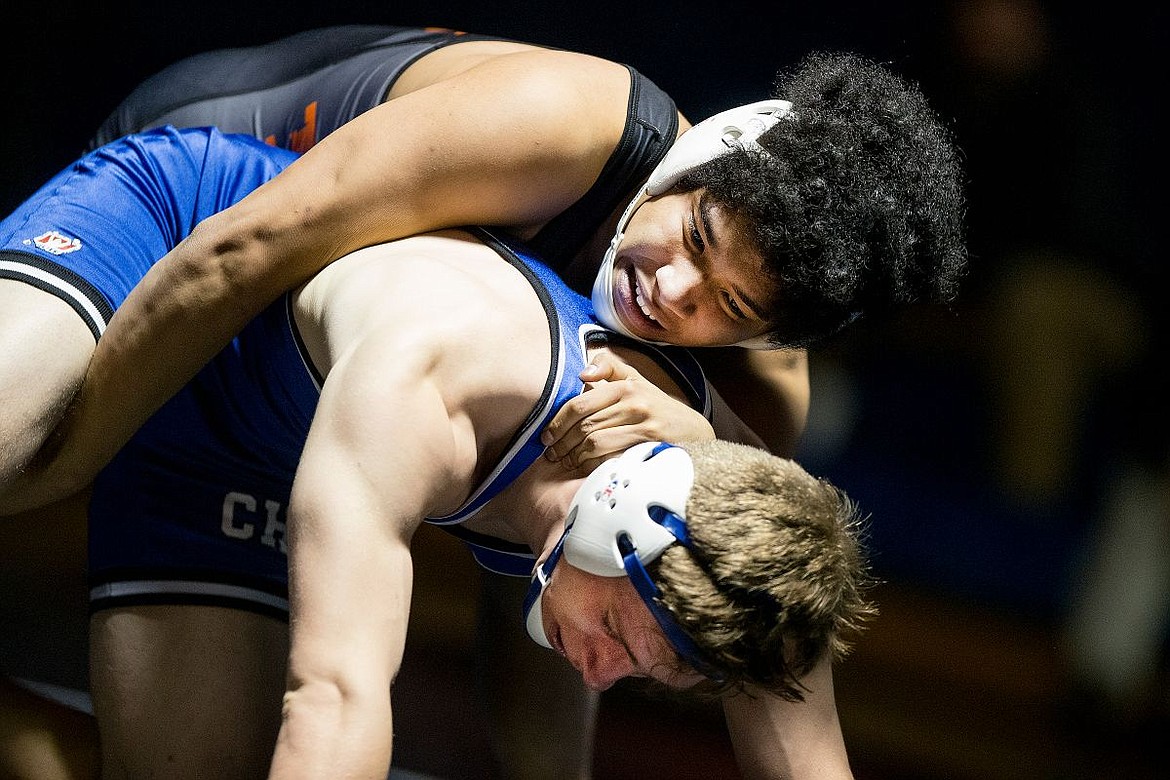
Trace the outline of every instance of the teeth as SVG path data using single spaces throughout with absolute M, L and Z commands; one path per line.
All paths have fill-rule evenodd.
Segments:
M 636 292 L 635 299 L 637 304 L 645 316 L 652 321 L 657 322 L 656 318 L 648 310 L 641 291 L 640 287 L 636 287 Z

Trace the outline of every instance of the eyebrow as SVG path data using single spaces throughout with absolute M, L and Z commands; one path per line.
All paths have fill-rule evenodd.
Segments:
M 709 197 L 707 192 L 703 191 L 699 197 L 699 219 L 709 247 L 714 248 L 719 246 L 718 237 L 711 220 L 711 215 L 714 210 L 715 205 Z M 760 321 L 767 323 L 769 318 L 766 308 L 751 298 L 739 285 L 732 283 L 731 288 L 736 294 Z

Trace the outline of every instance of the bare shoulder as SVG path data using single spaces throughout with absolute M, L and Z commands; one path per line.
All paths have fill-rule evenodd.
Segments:
M 492 249 L 465 231 L 441 231 L 369 247 L 345 256 L 325 269 L 296 293 L 294 309 L 302 337 L 317 366 L 324 374 L 338 358 L 357 344 L 374 340 L 390 353 L 434 355 L 433 370 L 449 380 L 453 404 L 485 395 L 536 399 L 549 366 L 549 330 L 544 309 L 528 281 Z
M 387 96 L 389 101 L 430 86 L 455 79 L 467 73 L 484 74 L 495 73 L 517 75 L 518 68 L 527 71 L 526 75 L 550 77 L 553 83 L 563 86 L 583 83 L 606 89 L 615 89 L 619 95 L 628 89 L 627 67 L 622 64 L 592 55 L 510 41 L 469 41 L 447 46 L 429 53 L 408 67 L 396 81 Z
M 493 68 L 496 62 L 509 55 L 523 54 L 522 60 L 556 71 L 564 67 L 576 70 L 594 71 L 593 76 L 620 73 L 625 69 L 620 64 L 594 56 L 514 41 L 500 40 L 472 40 L 449 45 L 430 52 L 413 63 L 398 77 L 386 97 L 391 100 L 425 87 L 451 79 L 476 67 Z
M 426 90 L 449 92 L 466 99 L 468 105 L 478 105 L 486 96 L 499 106 L 491 118 L 496 122 L 507 122 L 507 115 L 514 117 L 519 124 L 543 131 L 555 130 L 558 135 L 546 138 L 548 145 L 571 144 L 579 149 L 581 144 L 595 144 L 609 152 L 616 143 L 624 126 L 631 86 L 629 72 L 624 65 L 588 54 L 509 42 L 473 41 L 445 47 L 422 58 L 404 73 L 388 96 L 391 100 Z

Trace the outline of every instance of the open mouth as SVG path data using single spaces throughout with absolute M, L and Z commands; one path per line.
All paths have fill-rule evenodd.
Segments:
M 656 317 L 646 294 L 639 283 L 633 265 L 627 267 L 621 275 L 615 278 L 616 293 L 615 298 L 619 304 L 619 314 L 630 329 L 636 333 L 658 335 L 666 330 Z

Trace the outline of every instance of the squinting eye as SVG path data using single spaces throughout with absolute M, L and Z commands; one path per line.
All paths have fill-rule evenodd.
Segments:
M 725 292 L 724 295 L 728 308 L 737 319 L 746 319 L 747 316 L 738 304 L 735 299 Z
M 618 640 L 617 634 L 612 625 L 610 614 L 606 612 L 603 617 L 603 627 L 605 632 L 608 637 L 616 641 Z
M 693 213 L 689 218 L 689 231 L 692 242 L 694 243 L 698 251 L 701 252 L 705 249 L 705 244 L 698 228 Z

